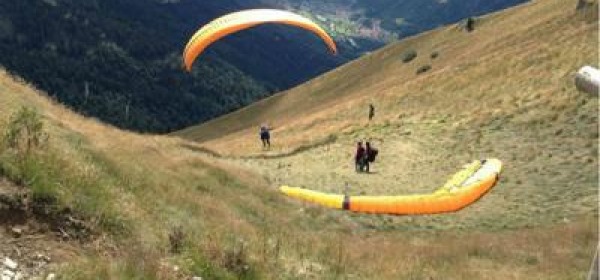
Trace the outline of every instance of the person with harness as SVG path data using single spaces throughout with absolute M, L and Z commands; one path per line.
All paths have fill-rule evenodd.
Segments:
M 373 104 L 369 104 L 369 113 L 368 118 L 370 122 L 373 118 L 375 114 L 375 108 Z
M 366 172 L 369 173 L 370 167 L 370 163 L 374 162 L 376 157 L 379 151 L 371 146 L 370 142 L 366 142 L 365 146 L 366 146 L 363 160 L 365 169 Z
M 260 136 L 263 146 L 263 148 L 270 148 L 270 134 L 269 129 L 264 123 L 260 128 Z
M 362 144 L 362 140 L 357 143 L 357 149 L 355 155 L 355 168 L 356 172 L 362 172 L 364 167 L 365 149 Z

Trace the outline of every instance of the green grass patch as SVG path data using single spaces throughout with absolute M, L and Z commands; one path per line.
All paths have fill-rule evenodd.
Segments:
M 36 111 L 24 107 L 13 115 L 6 126 L 1 129 L 4 133 L 0 145 L 0 174 L 19 185 L 30 189 L 34 202 L 39 202 L 58 211 L 62 209 L 70 209 L 94 222 L 95 226 L 116 234 L 123 233 L 129 231 L 128 221 L 118 213 L 114 206 L 114 198 L 109 189 L 117 179 L 103 171 L 104 167 L 92 162 L 79 162 L 77 158 L 67 156 L 59 152 L 47 142 L 48 136 L 45 132 L 42 119 Z

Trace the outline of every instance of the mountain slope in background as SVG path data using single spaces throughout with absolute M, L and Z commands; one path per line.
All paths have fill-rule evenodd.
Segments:
M 362 0 L 339 0 L 323 2 L 316 0 L 261 0 L 267 3 L 283 8 L 297 11 L 313 18 L 325 26 L 329 27 L 331 32 L 342 38 L 350 39 L 357 38 L 367 38 L 382 41 L 387 41 L 397 38 L 403 38 L 443 25 L 456 22 L 467 17 L 480 15 L 509 7 L 526 2 L 528 0 L 469 0 L 465 1 L 447 0 L 380 0 L 376 1 Z
M 24 279 L 46 278 L 49 272 L 62 279 L 190 279 L 194 276 L 211 279 L 584 279 L 598 243 L 598 99 L 575 91 L 572 74 L 580 65 L 597 63 L 598 5 L 591 14 L 574 13 L 575 0 L 541 0 L 483 18 L 475 31 L 469 34 L 452 25 L 396 43 L 296 88 L 212 122 L 185 136 L 199 139 L 210 133 L 213 140 L 199 143 L 176 137 L 135 134 L 75 114 L 23 81 L 0 70 L 0 204 L 0 259 L 15 259 Z M 498 157 L 506 164 L 499 184 L 475 204 L 456 213 L 444 215 L 409 216 L 369 215 L 322 208 L 288 199 L 275 190 L 282 183 L 339 193 L 347 182 L 349 194 L 407 194 L 433 191 L 464 163 L 484 157 Z M 22 105 L 37 110 L 43 124 L 44 146 L 15 145 L 10 135 L 25 124 L 12 118 Z M 371 139 L 381 151 L 369 174 L 354 174 L 352 154 L 356 139 Z M 274 125 L 272 151 L 261 151 L 255 126 L 265 119 Z M 403 53 L 412 49 L 419 54 L 411 63 L 402 63 Z M 377 109 L 374 120 L 367 122 L 367 103 L 374 103 Z M 415 71 L 425 65 L 431 65 L 430 71 L 417 75 Z M 232 123 L 242 130 L 228 131 Z M 209 153 L 207 147 L 223 154 Z
M 200 143 L 201 148 L 260 172 L 276 186 L 287 185 L 338 193 L 347 185 L 349 195 L 382 195 L 428 193 L 444 183 L 445 178 L 456 170 L 457 166 L 475 159 L 499 158 L 504 164 L 501 182 L 478 203 L 454 215 L 443 215 L 419 219 L 420 223 L 409 226 L 423 229 L 482 228 L 498 230 L 552 224 L 597 213 L 598 151 L 598 97 L 576 91 L 572 75 L 583 65 L 598 65 L 597 42 L 598 32 L 597 5 L 585 12 L 575 12 L 576 1 L 534 1 L 481 19 L 473 32 L 467 32 L 455 24 L 400 41 L 301 85 L 204 124 L 186 129 L 175 134 Z M 371 141 L 379 150 L 378 160 L 372 167 L 373 175 L 355 174 L 352 159 L 356 141 Z M 400 217 L 380 220 L 357 216 L 356 221 L 366 226 L 404 229 L 414 218 Z M 257 133 L 262 122 L 273 127 L 270 151 L 262 149 Z M 367 115 L 370 102 L 376 109 L 375 118 L 369 122 Z M 416 58 L 408 62 L 403 59 L 408 52 L 416 52 Z
M 80 111 L 121 127 L 144 131 L 164 131 L 214 117 L 266 96 L 279 88 L 285 88 L 314 76 L 347 60 L 347 58 L 331 56 L 319 40 L 304 32 L 273 26 L 260 28 L 220 42 L 203 56 L 191 75 L 182 71 L 180 57 L 184 45 L 200 24 L 226 13 L 254 6 L 251 1 L 216 1 L 208 2 L 188 1 L 165 4 L 154 1 L 139 0 L 125 1 L 78 1 L 64 0 L 52 1 L 27 0 L 23 1 L 3 1 L 0 6 L 0 64 L 46 90 L 60 101 Z
M 225 39 L 212 46 L 195 66 L 193 75 L 181 71 L 181 51 L 189 36 L 201 25 L 218 16 L 241 9 L 261 7 L 282 7 L 280 3 L 259 0 L 183 1 L 161 1 L 133 0 L 127 1 L 23 0 L 19 1 L 3 1 L 0 5 L 0 64 L 10 71 L 32 82 L 58 100 L 82 113 L 99 118 L 116 126 L 141 131 L 165 132 L 213 118 L 265 97 L 280 89 L 286 89 L 342 64 L 380 46 L 399 30 L 391 28 L 382 33 L 387 36 L 364 36 L 355 32 L 343 32 L 349 20 L 337 20 L 332 11 L 316 17 L 335 34 L 340 46 L 340 56 L 331 56 L 316 37 L 302 30 L 284 26 L 262 26 Z M 386 10 L 387 1 L 369 4 L 356 1 L 348 8 L 338 1 L 324 6 L 329 11 L 342 10 L 364 26 L 364 21 L 374 22 L 384 18 L 383 25 L 387 25 L 388 18 L 414 16 L 420 20 L 408 19 L 414 32 L 457 19 L 461 16 L 501 7 L 519 2 L 506 0 L 499 5 L 479 1 L 457 2 L 422 7 L 419 1 L 405 1 L 398 9 Z M 299 11 L 308 15 L 318 12 L 316 2 L 308 2 L 310 9 Z M 461 7 L 467 7 L 460 13 L 456 13 Z M 372 28 L 362 32 L 373 33 Z M 440 9 L 452 6 L 451 10 Z

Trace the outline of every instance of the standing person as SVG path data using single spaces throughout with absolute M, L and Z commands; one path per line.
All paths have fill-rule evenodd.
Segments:
M 270 135 L 269 128 L 266 126 L 268 125 L 262 124 L 260 130 L 260 136 L 263 146 L 263 148 L 270 148 Z
M 362 140 L 357 143 L 357 148 L 355 156 L 355 168 L 356 172 L 362 172 L 364 167 L 365 150 L 362 144 Z
M 373 104 L 369 104 L 369 121 L 371 121 L 374 116 L 375 112 L 375 106 L 374 108 Z
M 374 151 L 372 147 L 371 149 L 371 143 L 367 142 L 366 144 L 365 142 L 365 148 L 364 165 L 367 172 L 368 174 L 369 172 L 369 163 L 373 161 L 375 156 L 374 155 Z
M 370 155 L 372 154 L 372 150 L 369 142 L 366 142 L 365 145 L 365 152 L 363 157 L 364 167 L 366 172 L 369 173 L 369 169 L 370 167 L 369 163 Z
M 473 18 L 471 17 L 469 17 L 466 22 L 466 29 L 469 33 L 470 32 L 474 30 L 474 26 L 475 22 Z
M 378 151 L 371 146 L 370 143 L 371 142 L 366 142 L 365 145 L 364 165 L 366 169 L 366 172 L 369 173 L 370 163 L 374 161 Z

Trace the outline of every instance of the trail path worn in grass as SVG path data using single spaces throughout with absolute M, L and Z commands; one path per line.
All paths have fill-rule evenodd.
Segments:
M 230 158 L 226 160 L 256 171 L 268 179 L 272 187 L 288 185 L 341 194 L 348 184 L 350 195 L 404 195 L 433 192 L 463 165 L 474 159 L 494 157 L 501 159 L 505 164 L 500 183 L 489 193 L 473 205 L 455 214 L 414 217 L 402 217 L 349 214 L 357 221 L 369 227 L 428 229 L 455 229 L 472 228 L 492 230 L 536 226 L 549 223 L 567 222 L 581 215 L 588 215 L 596 211 L 597 191 L 597 159 L 591 146 L 594 142 L 594 116 L 582 116 L 578 118 L 590 118 L 588 122 L 581 122 L 579 126 L 589 126 L 588 136 L 579 137 L 576 125 L 559 132 L 549 123 L 533 130 L 530 126 L 488 124 L 477 127 L 455 126 L 442 119 L 418 122 L 390 123 L 374 123 L 338 136 L 334 142 L 322 145 L 288 156 L 276 157 L 279 146 L 275 145 L 272 151 L 261 151 L 257 145 L 255 153 L 264 153 L 265 158 Z M 353 154 L 356 140 L 370 139 L 366 135 L 376 135 L 371 141 L 380 152 L 369 174 L 354 172 Z M 346 215 L 330 209 L 331 215 Z M 297 207 L 306 207 L 302 202 Z
M 273 187 L 287 185 L 340 193 L 348 183 L 350 194 L 399 195 L 431 192 L 439 187 L 464 164 L 476 159 L 494 157 L 504 162 L 500 183 L 475 204 L 455 214 L 415 217 L 401 217 L 341 214 L 335 211 L 330 215 L 350 215 L 352 219 L 370 227 L 459 229 L 464 228 L 490 229 L 517 228 L 567 222 L 579 216 L 597 215 L 598 149 L 598 98 L 576 91 L 572 74 L 582 65 L 597 62 L 597 14 L 583 14 L 574 12 L 575 1 L 534 1 L 509 12 L 498 13 L 481 19 L 476 30 L 468 35 L 452 25 L 399 42 L 289 91 L 199 127 L 181 132 L 184 137 L 201 139 L 220 127 L 237 127 L 241 129 L 203 142 L 199 145 L 223 155 L 225 160 L 240 164 L 265 176 Z M 371 140 L 380 153 L 369 175 L 355 173 L 352 159 L 357 140 Z M 258 124 L 269 120 L 274 126 L 272 151 L 262 151 L 255 131 Z M 418 57 L 408 64 L 401 61 L 402 53 L 412 49 L 418 51 Z M 373 122 L 366 122 L 369 103 L 375 103 L 377 112 Z M 425 64 L 432 65 L 432 71 L 416 76 L 415 69 Z M 435 51 L 440 55 L 434 61 L 427 55 Z
M 107 245 L 85 244 L 72 249 L 49 233 L 40 245 L 54 245 L 66 255 L 84 253 L 69 260 L 63 277 L 79 279 L 119 279 L 137 277 L 142 279 L 217 278 L 210 270 L 237 278 L 248 268 L 257 268 L 266 279 L 384 279 L 583 279 L 597 245 L 598 119 L 598 99 L 576 92 L 570 76 L 579 66 L 597 61 L 597 16 L 591 21 L 573 12 L 576 1 L 548 0 L 531 2 L 515 9 L 483 18 L 475 31 L 467 34 L 452 25 L 395 44 L 305 84 L 291 92 L 247 108 L 188 134 L 207 137 L 202 144 L 171 137 L 141 135 L 122 131 L 82 117 L 50 101 L 32 87 L 0 73 L 0 101 L 2 109 L 34 106 L 43 112 L 51 136 L 49 152 L 36 163 L 41 164 L 39 171 L 54 183 L 41 186 L 54 188 L 62 206 L 77 210 L 94 220 L 111 222 L 97 228 L 108 235 Z M 455 214 L 421 216 L 368 215 L 328 209 L 289 199 L 273 190 L 283 184 L 339 193 L 348 182 L 351 194 L 400 194 L 427 193 L 436 189 L 465 163 L 485 157 L 497 157 L 506 164 L 500 183 L 478 202 Z M 370 174 L 355 174 L 352 159 L 356 140 L 371 140 L 381 152 Z M 272 151 L 261 151 L 256 128 L 263 120 L 274 126 Z M 179 225 L 186 231 L 185 254 L 173 255 L 170 234 Z M 418 49 L 419 56 L 407 65 L 401 61 L 402 53 L 409 49 Z M 366 123 L 368 103 L 376 104 L 377 113 L 373 122 Z M 429 72 L 417 76 L 414 70 L 428 63 L 433 67 Z M 0 254 L 14 254 L 1 252 L 7 235 L 0 231 Z M 8 118 L 11 110 L 0 110 L 1 118 Z M 428 53 L 439 52 L 439 57 L 432 61 Z M 115 253 L 105 254 L 104 246 Z M 35 251 L 39 243 L 31 243 Z

